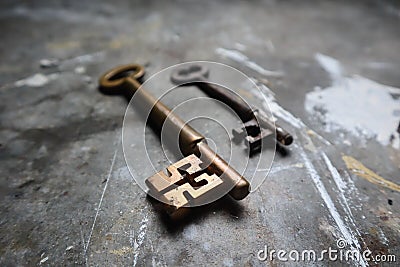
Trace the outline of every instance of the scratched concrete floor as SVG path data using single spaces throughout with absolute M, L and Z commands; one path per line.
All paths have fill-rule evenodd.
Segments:
M 313 92 L 322 93 L 336 81 L 338 74 L 348 77 L 359 75 L 386 87 L 382 87 L 395 109 L 387 116 L 375 118 L 381 108 L 354 109 L 339 102 L 337 108 L 349 111 L 345 119 L 365 114 L 390 126 L 389 116 L 399 117 L 400 112 L 395 105 L 399 103 L 400 71 L 400 8 L 395 1 L 219 1 L 117 1 L 83 1 L 2 1 L 0 13 L 1 40 L 0 45 L 1 105 L 0 122 L 1 198 L 0 237 L 0 265 L 5 266 L 65 266 L 78 265 L 99 266 L 211 266 L 282 266 L 279 260 L 260 262 L 256 253 L 266 245 L 271 249 L 299 250 L 336 248 L 337 239 L 344 238 L 348 247 L 362 251 L 370 248 L 373 254 L 400 255 L 400 155 L 395 124 L 391 139 L 378 140 L 374 135 L 353 132 L 345 127 L 327 128 L 331 123 L 322 108 L 307 112 L 307 95 Z M 148 73 L 152 74 L 170 65 L 190 60 L 209 60 L 226 63 L 261 81 L 268 80 L 275 96 L 265 88 L 279 122 L 295 135 L 295 142 L 285 154 L 277 154 L 270 174 L 264 184 L 244 200 L 237 203 L 228 198 L 196 211 L 192 218 L 180 224 L 171 224 L 162 218 L 130 176 L 122 152 L 120 132 L 127 102 L 121 98 L 102 95 L 97 91 L 97 80 L 100 74 L 118 64 L 134 62 L 146 64 Z M 344 262 L 325 262 L 292 263 L 296 265 L 340 265 Z M 266 69 L 283 72 L 283 77 L 270 77 Z M 160 149 L 156 140 L 149 147 L 155 154 Z M 374 262 L 348 262 L 352 265 L 374 265 Z M 246 94 L 248 101 L 257 103 L 257 96 Z M 384 110 L 389 102 L 374 103 Z M 54 63 L 42 59 L 58 59 Z

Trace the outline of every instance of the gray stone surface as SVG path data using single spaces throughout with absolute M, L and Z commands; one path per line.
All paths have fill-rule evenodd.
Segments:
M 1 103 L 0 108 L 0 200 L 0 262 L 2 266 L 69 266 L 76 265 L 99 266 L 265 266 L 281 266 L 279 260 L 260 262 L 256 253 L 266 245 L 271 249 L 299 250 L 312 249 L 319 251 L 336 247 L 338 239 L 343 238 L 360 251 L 370 249 L 373 254 L 394 254 L 400 260 L 400 216 L 399 212 L 400 154 L 395 145 L 399 138 L 393 125 L 393 142 L 383 146 L 373 135 L 351 133 L 345 129 L 327 130 L 322 109 L 311 113 L 306 110 L 306 95 L 319 87 L 323 90 L 335 82 L 329 67 L 318 61 L 316 55 L 325 55 L 342 66 L 344 76 L 360 75 L 381 84 L 394 87 L 389 96 L 399 102 L 400 72 L 400 8 L 395 1 L 171 1 L 120 1 L 111 2 L 63 1 L 2 1 L 0 12 L 2 35 L 0 46 Z M 278 121 L 295 135 L 295 142 L 285 154 L 277 154 L 270 174 L 259 189 L 239 203 L 227 197 L 208 206 L 197 208 L 191 218 L 179 224 L 166 221 L 132 178 L 125 163 L 121 142 L 121 129 L 127 102 L 122 98 L 102 95 L 97 89 L 97 79 L 105 71 L 117 65 L 134 62 L 147 65 L 146 72 L 152 74 L 174 64 L 192 60 L 209 60 L 229 64 L 259 81 L 267 81 L 275 94 L 274 111 Z M 398 185 L 375 184 L 347 169 L 342 155 L 349 155 L 361 162 L 378 176 Z M 249 102 L 256 104 L 259 99 L 246 88 L 237 88 Z M 156 138 L 150 139 L 148 149 L 156 155 L 160 149 Z M 297 266 L 339 264 L 325 262 L 292 263 Z M 281 71 L 283 77 L 272 77 L 266 70 Z M 375 112 L 366 106 L 364 111 L 374 119 Z M 163 93 L 163 86 L 153 89 Z M 399 118 L 398 109 L 392 113 Z M 141 174 L 139 165 L 135 172 Z M 271 100 L 273 96 L 265 89 Z

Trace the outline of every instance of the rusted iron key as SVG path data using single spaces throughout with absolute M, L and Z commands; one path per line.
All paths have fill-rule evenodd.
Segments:
M 153 197 L 165 203 L 165 209 L 172 218 L 179 218 L 188 207 L 194 206 L 198 203 L 204 203 L 205 198 L 219 198 L 228 192 L 235 200 L 241 200 L 249 194 L 250 188 L 249 182 L 230 166 L 208 146 L 205 137 L 183 121 L 166 106 L 142 87 L 140 81 L 144 75 L 144 67 L 135 64 L 116 67 L 104 74 L 99 81 L 100 90 L 107 94 L 123 94 L 129 99 L 133 97 L 134 106 L 148 115 L 148 124 L 158 131 L 162 128 L 171 140 L 178 140 L 179 149 L 185 157 L 167 168 L 168 175 L 161 171 L 146 179 L 146 184 L 149 189 L 148 193 Z
M 276 134 L 276 139 L 281 145 L 288 146 L 293 142 L 293 136 L 290 134 L 280 126 L 276 124 L 263 112 L 259 110 L 251 108 L 240 96 L 222 87 L 207 82 L 209 71 L 206 67 L 200 64 L 194 63 L 195 64 L 186 65 L 179 68 L 172 72 L 171 77 L 171 81 L 178 85 L 187 86 L 194 85 L 196 86 L 210 97 L 218 100 L 226 104 L 234 110 L 240 118 L 244 124 L 243 127 L 232 130 L 233 136 L 233 140 L 237 143 L 244 139 L 251 155 L 260 151 L 262 146 L 262 141 L 275 132 Z

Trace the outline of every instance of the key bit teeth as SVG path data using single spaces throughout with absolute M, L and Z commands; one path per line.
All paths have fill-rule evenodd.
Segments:
M 243 124 L 242 128 L 233 129 L 232 132 L 233 136 L 232 141 L 238 144 L 244 140 L 250 156 L 260 152 L 262 148 L 263 140 L 272 135 L 274 133 L 270 130 L 265 128 L 260 127 L 257 121 L 254 119 Z
M 163 207 L 167 214 L 172 218 L 177 218 L 186 213 L 186 209 L 190 207 L 196 206 L 201 203 L 211 195 L 222 194 L 223 190 L 223 182 L 221 178 L 214 174 L 209 174 L 199 166 L 203 163 L 198 157 L 192 154 L 173 164 L 167 167 L 168 173 L 167 175 L 163 170 L 145 180 L 149 189 L 148 194 L 154 198 L 164 203 Z
M 260 128 L 258 124 L 255 120 L 250 120 L 243 124 L 243 126 L 239 128 L 233 129 L 232 130 L 233 138 L 232 140 L 236 143 L 240 143 L 242 140 L 247 138 L 248 137 L 252 137 L 256 138 L 259 134 L 260 132 Z
M 249 155 L 252 156 L 255 154 L 260 152 L 262 148 L 263 145 L 267 139 L 273 135 L 273 132 L 268 129 L 264 129 L 262 128 L 260 133 L 258 135 L 254 136 L 246 136 L 245 140 L 246 146 L 247 146 L 249 151 Z
M 245 143 L 249 153 L 249 156 L 253 156 L 255 154 L 260 152 L 262 147 L 261 143 L 262 143 L 260 136 L 254 137 L 250 136 L 246 136 L 245 139 Z

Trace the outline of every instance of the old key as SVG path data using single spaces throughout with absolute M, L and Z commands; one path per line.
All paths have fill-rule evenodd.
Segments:
M 149 189 L 148 194 L 165 203 L 166 212 L 173 218 L 179 218 L 186 209 L 200 203 L 204 203 L 204 199 L 210 198 L 217 199 L 228 193 L 236 200 L 241 200 L 249 194 L 250 188 L 249 182 L 230 166 L 208 146 L 205 137 L 203 136 L 173 113 L 170 109 L 143 88 L 140 81 L 144 75 L 144 68 L 136 64 L 131 64 L 114 68 L 103 75 L 99 81 L 100 90 L 107 94 L 123 94 L 129 99 L 134 96 L 134 106 L 148 115 L 148 122 L 152 128 L 158 130 L 163 129 L 171 140 L 178 140 L 179 149 L 185 157 L 167 168 L 167 173 L 161 171 L 146 179 L 146 184 Z
M 274 130 L 276 134 L 276 140 L 282 145 L 290 145 L 293 141 L 292 135 L 276 124 L 263 112 L 252 108 L 239 96 L 222 87 L 207 82 L 209 71 L 205 66 L 195 63 L 182 66 L 174 71 L 171 75 L 171 81 L 176 84 L 184 86 L 195 85 L 209 96 L 226 104 L 234 110 L 240 118 L 244 124 L 242 128 L 232 130 L 234 142 L 238 142 L 243 139 L 244 139 L 249 149 L 250 155 L 260 151 L 262 143 L 262 140 L 274 133 Z

